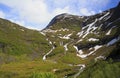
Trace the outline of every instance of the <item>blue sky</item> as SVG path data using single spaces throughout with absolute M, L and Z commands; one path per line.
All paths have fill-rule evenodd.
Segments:
M 97 14 L 95 13 L 99 13 L 103 11 L 114 7 L 118 4 L 120 0 L 0 0 L 0 18 L 4 18 L 21 25 L 28 28 L 33 29 L 41 30 L 41 29 L 45 28 L 52 18 L 57 15 L 63 13 L 67 13 L 71 14 L 78 15 L 82 16 L 83 15 L 87 16 Z

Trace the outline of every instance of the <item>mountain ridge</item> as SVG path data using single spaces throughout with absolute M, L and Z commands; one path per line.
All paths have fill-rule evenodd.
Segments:
M 98 54 L 98 58 L 100 54 L 101 55 L 105 55 L 106 58 L 110 52 L 111 53 L 113 49 L 114 51 L 115 45 L 119 40 L 119 35 L 120 37 L 119 30 L 120 30 L 119 23 L 120 19 L 119 21 L 120 16 L 118 11 L 119 11 L 120 8 L 119 5 L 114 8 L 108 10 L 98 14 L 90 16 L 77 16 L 66 14 L 61 14 L 53 18 L 52 23 L 51 21 L 49 25 L 48 23 L 48 27 L 41 31 L 44 33 L 48 36 L 48 38 L 52 40 L 57 43 L 56 47 L 57 46 L 59 46 L 58 44 L 61 43 L 63 43 L 63 47 L 65 48 L 65 45 L 66 43 L 68 48 L 70 44 L 75 50 L 76 49 L 77 54 L 76 55 L 82 59 L 88 59 L 90 58 L 96 57 L 97 59 L 96 55 L 95 56 L 93 55 L 99 53 Z M 100 51 L 104 51 L 102 50 L 106 51 L 103 53 L 99 52 Z M 109 49 L 110 50 L 106 49 L 104 48 L 109 48 Z M 73 21 L 74 19 L 75 21 L 75 22 Z M 64 33 L 64 34 L 61 33 L 65 32 Z M 57 39 L 58 39 L 57 42 L 56 39 Z M 67 44 L 68 42 L 69 44 Z M 108 47 L 112 47 L 110 48 Z M 56 22 L 57 21 L 59 22 Z M 50 36 L 51 35 L 53 36 Z M 55 39 L 54 38 L 55 36 Z M 69 52 L 69 49 L 68 50 Z M 52 55 L 52 52 L 51 53 Z

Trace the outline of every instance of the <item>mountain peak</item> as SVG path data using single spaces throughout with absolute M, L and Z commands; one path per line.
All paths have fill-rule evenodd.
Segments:
M 60 14 L 54 17 L 53 19 L 62 20 L 60 19 L 70 18 L 74 16 L 75 15 L 72 15 L 67 13 L 63 13 L 61 14 Z
M 111 18 L 110 16 L 109 21 L 112 21 L 117 19 L 120 18 L 120 12 L 119 14 L 120 8 L 120 1 L 117 6 L 111 10 Z
M 71 21 L 72 22 L 76 20 L 77 21 L 81 19 L 82 18 L 84 17 L 80 16 L 79 16 L 66 13 L 62 13 L 64 14 L 60 14 L 54 17 L 47 26 L 47 28 L 48 28 L 54 24 L 60 22 L 58 23 L 62 23 L 66 21 Z
M 120 1 L 117 6 L 118 7 L 120 8 Z

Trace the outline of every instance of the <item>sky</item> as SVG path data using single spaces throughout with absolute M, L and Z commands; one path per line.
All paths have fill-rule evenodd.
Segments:
M 2 18 L 7 19 L 20 25 L 30 29 L 34 29 L 41 30 L 45 28 L 51 20 L 51 19 L 57 15 L 64 13 L 67 13 L 75 15 L 84 16 L 95 15 L 93 14 L 99 13 L 106 10 L 114 7 L 118 4 L 120 0 L 0 0 L 0 18 Z

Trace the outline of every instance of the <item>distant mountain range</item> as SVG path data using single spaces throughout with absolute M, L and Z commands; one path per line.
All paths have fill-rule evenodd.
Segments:
M 116 73 L 120 73 L 120 2 L 116 7 L 103 12 L 95 15 L 89 16 L 80 16 L 68 14 L 67 13 L 61 14 L 53 18 L 46 28 L 40 31 L 35 30 L 31 30 L 18 25 L 7 20 L 1 18 L 0 21 L 0 64 L 8 64 L 14 62 L 19 62 L 22 60 L 21 59 L 27 62 L 27 61 L 31 61 L 40 60 L 47 62 L 58 63 L 58 65 L 64 64 L 70 67 L 66 69 L 66 67 L 61 68 L 54 70 L 54 73 L 60 77 L 69 78 L 67 77 L 74 78 L 98 78 L 98 76 L 101 78 L 119 78 L 120 76 L 119 74 L 116 75 L 111 68 L 113 67 L 115 69 Z M 105 75 L 103 71 L 108 71 L 106 72 L 111 73 L 112 76 L 108 76 L 107 73 Z M 0 70 L 1 72 L 5 72 L 4 70 Z M 94 65 L 93 69 L 90 67 Z M 46 70 L 43 70 L 48 72 L 47 67 Z M 102 67 L 103 64 L 106 68 Z M 100 60 L 104 60 L 106 62 L 104 62 Z M 109 65 L 112 67 L 107 67 Z M 112 60 L 112 62 L 110 61 L 108 60 Z M 102 63 L 101 65 L 98 63 Z M 98 75 L 96 75 L 97 73 L 98 71 Z M 29 68 L 28 71 L 30 70 Z M 13 77 L 15 76 L 10 76 Z

